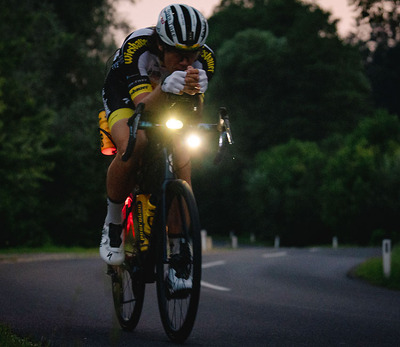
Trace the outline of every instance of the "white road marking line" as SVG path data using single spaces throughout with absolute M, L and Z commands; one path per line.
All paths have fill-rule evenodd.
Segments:
M 203 264 L 202 263 L 202 267 L 203 269 L 212 267 L 226 264 L 226 261 L 222 260 L 218 261 L 216 261 Z
M 211 289 L 217 290 L 220 291 L 229 291 L 232 289 L 216 285 L 203 281 L 201 281 L 201 286 Z M 202 263 L 202 267 L 203 269 L 226 264 L 226 261 L 222 260 L 218 261 L 216 261 L 203 264 Z
M 267 258 L 272 258 L 286 256 L 287 254 L 287 252 L 277 252 L 275 253 L 267 253 L 262 255 L 262 257 Z
M 317 252 L 321 249 L 317 247 L 312 247 L 314 248 L 310 248 L 309 251 L 313 253 L 313 252 Z
M 201 281 L 201 286 L 211 289 L 217 290 L 220 291 L 229 291 L 232 289 L 224 287 L 211 284 L 207 282 Z

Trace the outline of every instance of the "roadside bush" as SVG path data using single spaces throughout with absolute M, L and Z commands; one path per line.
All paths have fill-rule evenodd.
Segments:
M 379 230 L 382 235 L 397 237 L 400 226 L 398 219 L 398 213 L 400 206 L 400 193 L 398 185 L 398 178 L 400 174 L 400 123 L 397 117 L 389 115 L 386 111 L 377 111 L 373 117 L 364 119 L 353 133 L 346 138 L 345 142 L 335 155 L 330 157 L 323 172 L 323 184 L 320 190 L 323 222 L 333 230 L 340 238 L 344 242 L 367 244 L 373 241 L 378 242 L 375 230 Z
M 321 207 L 318 194 L 318 189 L 321 183 L 321 173 L 325 160 L 324 155 L 319 148 L 316 143 L 291 140 L 289 143 L 275 147 L 268 151 L 261 152 L 256 156 L 254 168 L 246 173 L 247 189 L 249 196 L 249 200 L 255 232 L 262 238 L 270 240 L 278 234 L 285 245 L 304 245 L 326 241 L 329 237 L 320 218 Z
M 400 192 L 398 182 L 400 175 L 400 122 L 396 116 L 389 115 L 386 111 L 377 111 L 373 117 L 365 118 L 349 136 L 333 136 L 322 144 L 292 140 L 284 145 L 274 147 L 267 151 L 259 152 L 251 169 L 245 174 L 246 188 L 255 232 L 263 238 L 271 241 L 275 235 L 280 235 L 283 245 L 306 245 L 330 242 L 332 236 L 338 236 L 341 243 L 350 243 L 363 245 L 380 244 L 382 238 L 391 238 L 394 242 L 399 239 L 400 224 L 398 214 L 400 207 Z

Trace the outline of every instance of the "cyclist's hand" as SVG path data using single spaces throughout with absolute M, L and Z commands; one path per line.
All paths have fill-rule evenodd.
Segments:
M 199 86 L 198 81 L 199 79 L 198 70 L 193 68 L 192 66 L 188 66 L 187 71 L 186 69 L 185 87 L 183 90 L 183 92 L 190 95 L 194 95 L 198 93 L 199 91 Z
M 199 69 L 199 83 L 198 81 L 200 88 L 200 93 L 205 93 L 206 89 L 207 91 L 208 83 L 208 79 L 207 75 L 205 71 L 201 69 Z
M 176 94 L 181 95 L 183 90 L 184 92 L 185 84 L 186 84 L 185 80 L 187 73 L 186 71 L 175 71 L 164 80 L 161 86 L 161 89 L 163 92 Z
M 191 66 L 189 66 L 187 70 L 186 69 L 187 73 L 185 80 L 185 87 L 183 91 L 185 93 L 192 95 L 194 95 L 198 93 L 203 93 L 206 91 L 208 83 L 208 79 L 206 74 L 204 70 L 200 69 L 196 69 Z

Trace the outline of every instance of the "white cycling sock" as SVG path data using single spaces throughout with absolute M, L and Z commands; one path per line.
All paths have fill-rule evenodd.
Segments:
M 113 202 L 109 199 L 107 199 L 107 214 L 105 220 L 105 225 L 107 225 L 111 223 L 119 225 L 122 224 L 122 211 L 124 204 L 125 203 L 117 203 Z

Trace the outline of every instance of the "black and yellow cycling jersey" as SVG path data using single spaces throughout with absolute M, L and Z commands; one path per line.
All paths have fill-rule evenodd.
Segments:
M 119 50 L 115 54 L 112 66 L 106 78 L 102 93 L 104 105 L 110 127 L 119 119 L 128 118 L 132 115 L 134 107 L 133 100 L 142 93 L 150 92 L 160 83 L 162 79 L 168 75 L 168 71 L 162 66 L 152 43 L 152 38 L 154 34 L 154 28 L 145 28 L 133 32 L 127 37 Z M 208 46 L 204 45 L 197 60 L 191 65 L 195 68 L 205 70 L 210 81 L 214 73 L 215 65 L 215 57 L 213 52 Z

